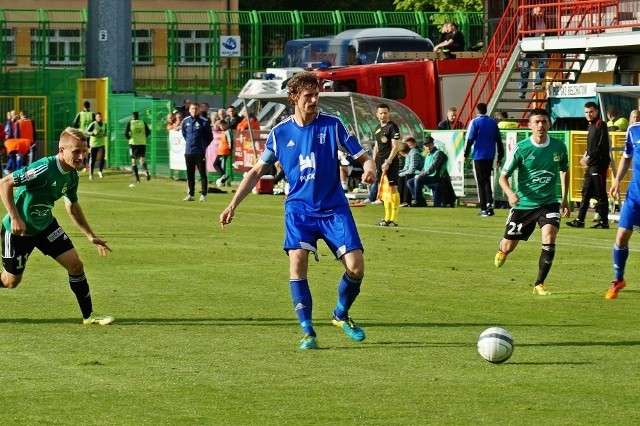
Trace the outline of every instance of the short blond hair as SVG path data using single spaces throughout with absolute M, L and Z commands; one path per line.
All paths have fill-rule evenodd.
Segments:
M 81 130 L 69 127 L 65 128 L 60 136 L 59 143 L 59 147 L 69 148 L 75 141 L 86 142 L 87 140 L 85 134 Z

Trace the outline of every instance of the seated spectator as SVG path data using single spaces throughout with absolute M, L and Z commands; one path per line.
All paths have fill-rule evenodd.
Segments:
M 615 131 L 626 132 L 629 124 L 629 121 L 624 117 L 620 117 L 617 108 L 614 106 L 610 106 L 606 108 L 607 121 L 607 126 L 609 131 Z
M 455 57 L 448 54 L 455 52 L 464 51 L 465 43 L 464 35 L 459 31 L 456 23 L 452 22 L 446 22 L 443 26 L 439 41 L 439 43 L 435 45 L 433 50 L 434 52 L 441 51 L 448 55 L 446 57 Z
M 495 118 L 498 123 L 498 128 L 501 129 L 514 129 L 519 127 L 519 124 L 515 121 L 509 119 L 508 114 L 506 111 L 497 111 L 495 114 Z
M 457 109 L 451 106 L 447 112 L 447 118 L 439 122 L 437 128 L 440 130 L 446 130 L 463 129 L 463 126 L 461 122 L 456 123 L 457 113 Z
M 399 172 L 398 190 L 400 194 L 401 207 L 405 207 L 410 206 L 413 198 L 407 184 L 408 181 L 413 178 L 422 171 L 424 160 L 416 141 L 414 138 L 409 136 L 405 138 L 404 143 L 400 152 L 405 158 L 404 166 Z
M 430 186 L 439 185 L 444 175 L 448 177 L 447 166 L 447 155 L 436 146 L 432 137 L 426 137 L 424 146 L 428 151 L 424 160 L 424 164 L 421 172 L 407 182 L 409 189 L 414 200 L 411 204 L 412 207 L 426 207 L 427 204 L 423 194 L 423 190 L 424 186 Z

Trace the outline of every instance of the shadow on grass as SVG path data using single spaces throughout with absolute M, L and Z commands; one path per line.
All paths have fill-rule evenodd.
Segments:
M 208 325 L 240 325 L 244 326 L 248 325 L 269 327 L 274 326 L 290 326 L 295 323 L 295 319 L 289 318 L 194 318 L 154 318 L 150 317 L 146 318 L 120 318 L 118 317 L 113 325 L 118 326 L 147 325 L 165 325 L 169 326 L 176 325 L 191 325 L 195 326 Z M 48 318 L 0 318 L 0 324 L 81 324 L 81 320 L 77 318 L 58 318 L 54 319 Z

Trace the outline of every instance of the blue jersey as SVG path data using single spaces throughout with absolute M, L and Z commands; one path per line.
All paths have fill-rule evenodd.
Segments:
M 361 157 L 365 152 L 354 136 L 350 134 L 344 125 L 335 115 L 319 112 L 313 122 L 305 126 L 299 126 L 291 115 L 273 128 L 268 136 L 265 149 L 260 160 L 262 163 L 272 164 L 279 160 L 290 187 L 285 206 L 285 213 L 300 213 L 320 217 L 330 216 L 335 213 L 349 210 L 349 204 L 340 184 L 338 150 L 346 152 L 354 158 Z
M 631 200 L 635 203 L 640 203 L 640 121 L 629 126 L 627 132 L 625 148 L 623 153 L 624 157 L 632 159 L 632 176 L 627 190 L 626 199 Z

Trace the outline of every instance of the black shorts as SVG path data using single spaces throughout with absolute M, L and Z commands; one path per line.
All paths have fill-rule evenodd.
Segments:
M 511 209 L 508 217 L 506 223 L 504 238 L 508 240 L 518 240 L 527 241 L 535 229 L 537 223 L 541 228 L 545 225 L 550 224 L 558 228 L 560 227 L 560 203 L 554 203 L 552 204 L 544 205 L 534 209 L 525 210 Z
M 74 248 L 73 244 L 68 236 L 55 219 L 45 230 L 34 236 L 21 236 L 13 234 L 2 226 L 1 230 L 2 248 L 2 262 L 5 270 L 14 275 L 19 275 L 23 273 L 29 256 L 32 252 L 34 248 L 38 248 L 42 253 L 55 259 L 58 256 Z
M 132 159 L 137 159 L 141 157 L 145 157 L 146 151 L 146 145 L 130 145 L 130 155 Z
M 397 186 L 399 179 L 399 169 L 400 171 L 398 155 L 396 156 L 389 166 L 387 170 L 387 178 L 390 185 Z M 382 173 L 381 168 L 383 161 L 381 161 L 377 166 L 377 172 L 378 170 L 377 178 L 378 183 L 381 179 Z

